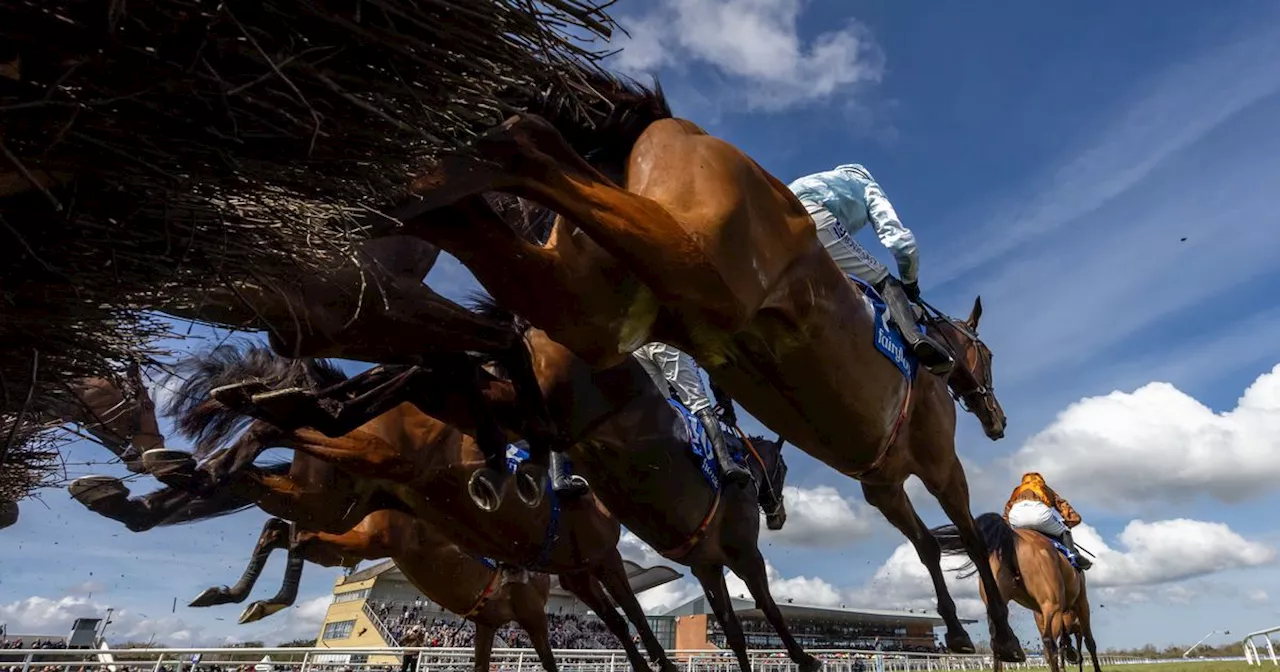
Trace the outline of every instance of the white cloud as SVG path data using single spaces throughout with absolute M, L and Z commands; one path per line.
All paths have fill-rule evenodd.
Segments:
M 155 641 L 157 645 L 180 646 L 219 646 L 247 640 L 260 640 L 270 646 L 283 641 L 317 636 L 332 595 L 325 595 L 306 600 L 257 624 L 237 627 L 232 636 L 220 635 L 199 624 L 189 622 L 180 615 L 168 614 L 156 617 L 130 609 L 115 609 L 106 631 L 107 640 L 112 643 Z M 110 606 L 82 596 L 69 596 L 53 599 L 37 595 L 0 605 L 0 623 L 6 623 L 11 634 L 66 636 L 75 618 L 103 618 Z
M 618 18 L 630 36 L 615 38 L 623 48 L 614 64 L 621 70 L 640 73 L 651 72 L 663 66 L 678 66 L 691 62 L 704 62 L 733 82 L 726 92 L 744 96 L 749 106 L 767 110 L 779 110 L 804 103 L 824 100 L 848 91 L 861 84 L 878 82 L 884 73 L 884 55 L 866 28 L 851 20 L 838 29 L 823 32 L 806 43 L 799 38 L 798 21 L 803 5 L 802 0 L 656 0 L 644 15 Z
M 771 593 L 776 602 L 784 603 L 790 600 L 798 604 L 825 606 L 838 606 L 846 601 L 841 590 L 821 578 L 804 576 L 784 577 L 766 560 L 765 567 Z M 731 572 L 725 580 L 730 595 L 744 599 L 752 599 L 745 582 Z
M 1268 593 L 1264 590 L 1260 589 L 1249 591 L 1247 597 L 1251 603 L 1264 604 L 1270 601 Z
M 1088 524 L 1079 525 L 1074 532 L 1076 542 L 1098 556 L 1089 574 L 1090 585 L 1103 596 L 1145 601 L 1158 597 L 1177 603 L 1185 603 L 1205 592 L 1203 583 L 1193 580 L 1230 570 L 1274 563 L 1276 551 L 1269 546 L 1243 538 L 1224 524 L 1183 519 L 1149 522 L 1132 520 L 1118 536 L 1120 549 L 1111 548 Z M 909 542 L 897 547 L 866 585 L 848 594 L 850 600 L 892 608 L 936 608 L 936 599 L 928 573 Z M 942 564 L 947 585 L 961 615 L 978 618 L 986 612 L 979 597 L 977 576 L 957 580 L 956 571 L 966 563 L 964 558 L 945 557 Z
M 1238 503 L 1275 489 L 1280 475 L 1280 462 L 1274 458 L 1280 450 L 1280 364 L 1248 386 L 1233 410 L 1220 414 L 1166 383 L 1150 383 L 1131 393 L 1119 392 L 1084 399 L 1065 409 L 1049 427 L 1030 438 L 1011 459 L 1012 471 L 1037 470 L 1069 498 L 1097 506 L 1125 509 L 1150 501 L 1178 502 L 1206 495 L 1227 503 Z
M 1277 550 L 1264 544 L 1245 539 L 1222 523 L 1182 519 L 1149 522 L 1134 520 L 1128 523 L 1117 537 L 1124 550 L 1114 550 L 1088 525 L 1079 525 L 1074 535 L 1077 541 L 1096 555 L 1095 566 L 1090 572 L 1090 581 L 1097 586 L 1138 586 L 1174 583 L 1234 569 L 1266 565 L 1275 561 Z
M 69 596 L 83 596 L 90 599 L 95 593 L 100 594 L 107 591 L 107 586 L 103 582 L 91 579 L 81 582 L 70 587 L 65 590 L 65 594 Z
M 857 539 L 871 535 L 875 528 L 874 513 L 868 506 L 843 497 L 837 489 L 829 486 L 821 486 L 814 488 L 801 488 L 786 486 L 783 493 L 788 518 L 782 530 L 770 531 L 762 527 L 761 540 L 798 546 L 834 548 L 846 545 Z

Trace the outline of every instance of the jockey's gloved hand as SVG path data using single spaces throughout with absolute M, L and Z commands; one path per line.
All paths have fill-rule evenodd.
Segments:
M 909 299 L 915 302 L 919 302 L 921 298 L 920 290 L 917 282 L 903 283 L 904 291 Z

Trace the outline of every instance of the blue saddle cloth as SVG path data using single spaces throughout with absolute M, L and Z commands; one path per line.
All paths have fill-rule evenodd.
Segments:
M 1081 570 L 1076 555 L 1069 550 L 1062 542 L 1055 538 L 1045 535 L 1055 547 L 1067 560 L 1072 567 L 1077 570 Z
M 682 421 L 686 443 L 704 478 L 713 489 L 718 490 L 721 486 L 719 465 L 715 455 L 713 445 L 702 423 L 697 416 L 676 399 L 668 398 L 668 402 L 677 412 Z M 745 446 L 730 432 L 722 427 L 722 434 L 731 457 L 737 464 L 745 466 Z
M 898 368 L 908 379 L 913 380 L 918 370 L 918 360 L 906 343 L 900 331 L 887 319 L 888 311 L 887 303 L 872 285 L 853 275 L 847 276 L 863 290 L 872 304 L 874 311 L 875 332 L 874 339 L 876 348 Z M 917 323 L 916 328 L 919 333 L 924 334 L 926 329 Z

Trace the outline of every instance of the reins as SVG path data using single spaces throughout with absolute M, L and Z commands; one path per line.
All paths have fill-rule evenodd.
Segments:
M 968 398 L 974 395 L 984 396 L 994 393 L 994 386 L 988 386 L 979 380 L 976 374 L 958 355 L 962 352 L 946 329 L 938 329 L 939 334 L 950 349 L 967 381 L 966 389 L 958 392 L 948 387 L 948 394 L 967 412 L 974 412 L 970 406 Z M 926 318 L 931 325 L 935 325 L 939 322 L 944 322 L 967 336 L 976 344 L 980 338 L 966 326 L 922 299 L 918 302 L 925 310 Z M 986 356 L 978 347 L 978 357 L 985 360 Z M 989 368 L 990 362 L 984 362 Z

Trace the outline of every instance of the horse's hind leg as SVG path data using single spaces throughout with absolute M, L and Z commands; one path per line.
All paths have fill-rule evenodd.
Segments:
M 248 565 L 237 583 L 229 588 L 225 586 L 211 587 L 205 590 L 189 603 L 189 607 L 203 607 L 242 602 L 252 589 L 273 550 L 286 548 L 288 543 L 289 523 L 279 518 L 271 518 L 265 523 Z
M 648 620 L 629 583 L 621 556 L 615 549 L 612 556 L 603 561 L 598 567 L 598 578 L 635 627 L 640 636 L 651 661 L 659 663 L 661 669 L 665 672 L 675 672 L 678 668 L 670 661 L 649 625 Z
M 602 620 L 610 631 L 620 642 L 634 671 L 639 672 L 651 672 L 651 668 L 641 654 L 630 636 L 626 621 L 622 618 L 596 578 L 584 572 L 579 572 L 572 574 L 559 574 L 561 586 L 568 590 L 580 599 Z
M 1090 654 L 1092 664 L 1095 672 L 1101 672 L 1101 667 L 1098 659 L 1096 642 L 1092 632 L 1090 607 L 1084 587 L 1076 603 L 1074 611 L 1078 628 L 1078 642 L 1081 637 Z M 1081 670 L 1083 667 L 1083 655 L 1081 655 Z
M 917 459 L 919 463 L 929 465 L 918 474 L 928 490 L 938 501 L 947 516 L 956 527 L 970 559 L 975 565 L 984 594 L 995 596 L 1001 595 L 999 584 L 991 568 L 989 551 L 970 510 L 970 494 L 961 463 L 955 453 L 954 444 L 948 434 L 945 444 L 933 443 L 926 459 Z M 1008 621 L 1008 607 L 1004 599 L 991 599 L 986 602 L 993 654 L 1007 662 L 1023 662 L 1027 657 Z
M 706 596 L 724 632 L 726 641 L 735 654 L 742 672 L 751 672 L 751 663 L 746 648 L 746 639 L 734 609 L 728 591 L 722 567 L 711 565 L 699 565 L 690 568 L 692 572 L 702 585 Z
M 653 200 L 620 188 L 582 159 L 551 124 L 533 114 L 512 117 L 478 141 L 487 157 L 506 164 L 506 168 L 475 162 L 447 164 L 441 173 L 418 180 L 413 189 L 425 196 L 420 211 L 442 206 L 482 191 L 510 191 L 529 198 L 570 219 L 633 272 L 662 300 L 696 306 L 724 328 L 738 326 L 746 316 L 746 308 L 714 262 L 696 239 L 665 208 Z
M 901 483 L 891 486 L 863 483 L 863 491 L 865 500 L 879 510 L 885 518 L 911 542 L 920 560 L 929 572 L 937 599 L 938 613 L 947 625 L 946 640 L 948 650 L 954 653 L 969 654 L 975 651 L 974 644 L 958 618 L 955 604 L 947 586 L 941 564 L 941 550 L 939 544 L 915 511 Z M 983 557 L 982 566 L 989 566 L 987 559 Z
M 497 629 L 491 625 L 473 621 L 475 625 L 473 668 L 474 672 L 489 672 L 493 644 Z
M 761 610 L 781 639 L 792 661 L 798 665 L 800 672 L 811 672 L 821 668 L 822 664 L 818 659 L 805 652 L 790 632 L 785 620 L 771 595 L 764 560 L 755 545 L 744 551 L 749 556 L 744 559 L 736 559 L 730 567 L 735 574 L 742 578 L 755 601 L 757 608 Z

